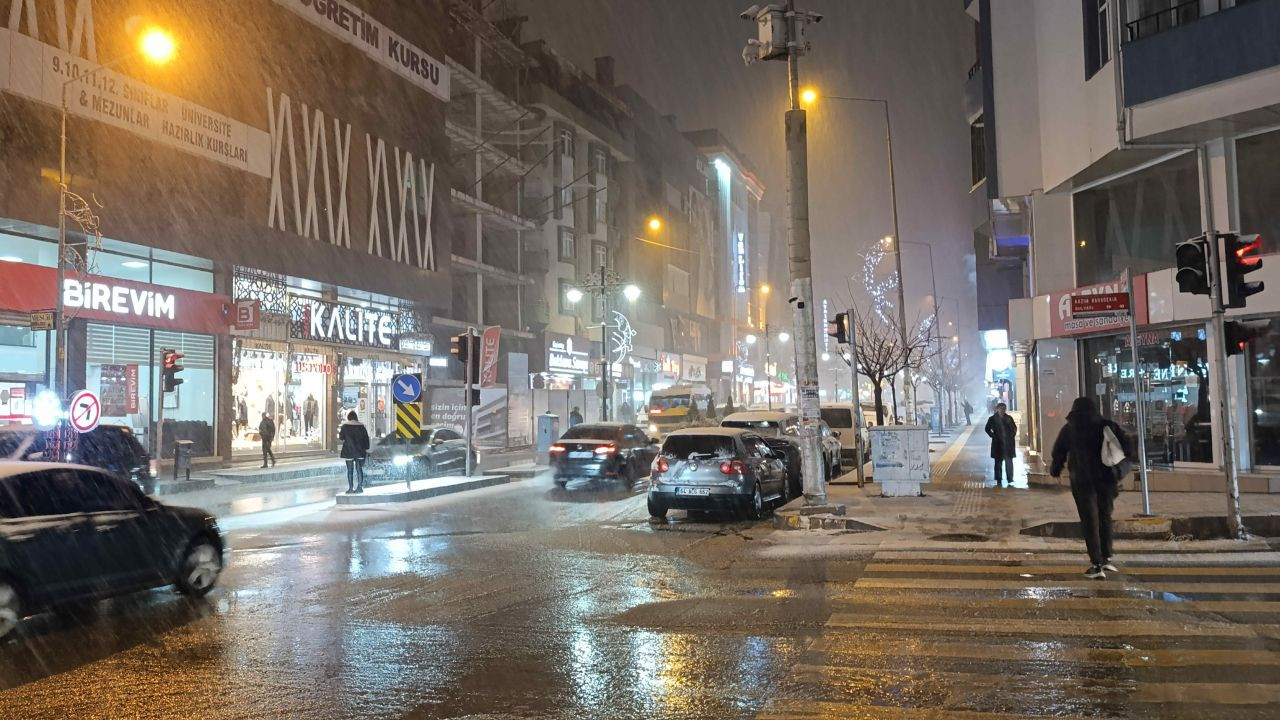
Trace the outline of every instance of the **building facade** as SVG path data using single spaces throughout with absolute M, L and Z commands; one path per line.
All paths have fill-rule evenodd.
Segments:
M 1179 293 L 1173 278 L 1175 244 L 1208 231 L 1260 232 L 1268 258 L 1257 276 L 1275 287 L 1277 209 L 1272 201 L 1279 178 L 1271 161 L 1280 150 L 1280 128 L 1274 108 L 1280 103 L 1280 59 L 1269 29 L 1280 23 L 1280 1 L 1212 0 L 1193 2 L 1103 0 L 1081 4 L 1044 1 L 969 0 L 965 6 L 978 25 L 981 98 L 985 183 L 991 200 L 1018 218 L 1009 237 L 1026 237 L 1026 297 L 1009 302 L 1008 326 L 1031 449 L 1044 454 L 1059 430 L 1072 400 L 1081 394 L 1095 399 L 1105 414 L 1137 434 L 1137 402 L 1144 402 L 1146 451 L 1158 482 L 1174 489 L 1213 479 L 1213 470 L 1222 464 L 1226 432 L 1211 406 L 1216 392 L 1230 396 L 1239 437 L 1230 451 L 1248 475 L 1241 480 L 1244 491 L 1280 490 L 1271 478 L 1280 460 L 1272 450 L 1278 429 L 1273 362 L 1280 335 L 1274 330 L 1229 358 L 1227 388 L 1217 388 L 1208 358 L 1222 339 L 1214 337 L 1207 298 Z M 1131 289 L 1138 328 L 1138 368 L 1131 362 L 1127 323 L 1071 317 L 1071 296 Z M 1232 317 L 1273 318 L 1280 310 L 1280 295 L 1272 289 L 1250 298 L 1246 309 L 1228 311 Z

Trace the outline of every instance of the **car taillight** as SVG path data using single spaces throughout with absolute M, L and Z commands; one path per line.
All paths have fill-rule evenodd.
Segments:
M 652 415 L 661 414 L 663 411 L 661 407 L 652 407 L 648 413 Z
M 659 457 L 654 461 L 653 469 L 655 472 L 662 473 L 667 472 L 669 468 L 668 463 L 664 457 Z
M 566 451 L 566 448 L 562 445 L 554 444 L 549 448 L 549 452 L 552 454 L 562 453 Z
M 594 453 L 597 455 L 606 455 L 610 454 L 615 453 L 617 448 L 613 445 L 608 445 L 595 448 Z
M 746 473 L 746 466 L 741 460 L 734 460 L 730 461 L 721 462 L 720 469 L 722 474 L 731 475 L 741 475 Z

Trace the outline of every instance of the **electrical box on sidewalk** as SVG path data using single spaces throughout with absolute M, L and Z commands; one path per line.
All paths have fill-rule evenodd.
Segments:
M 548 412 L 537 416 L 537 459 L 548 459 L 550 446 L 559 438 L 559 416 Z
M 870 427 L 871 455 L 874 479 L 881 488 L 884 497 L 909 497 L 922 495 L 921 485 L 930 481 L 931 465 L 929 454 L 929 427 L 924 425 L 892 425 Z

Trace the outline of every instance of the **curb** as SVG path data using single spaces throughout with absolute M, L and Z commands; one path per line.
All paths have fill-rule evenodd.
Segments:
M 457 480 L 449 483 L 429 484 L 416 488 L 411 487 L 398 492 L 355 494 L 340 494 L 335 497 L 336 505 L 341 506 L 345 505 L 356 506 L 380 504 L 412 502 L 418 500 L 459 493 L 512 482 L 512 475 L 489 475 Z

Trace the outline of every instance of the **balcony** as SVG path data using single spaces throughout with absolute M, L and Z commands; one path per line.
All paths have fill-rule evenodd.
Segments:
M 1189 0 L 1126 24 L 1127 40 L 1122 47 L 1125 105 L 1133 106 L 1235 78 L 1279 65 L 1280 59 L 1280 0 L 1210 0 L 1207 4 L 1201 0 Z

